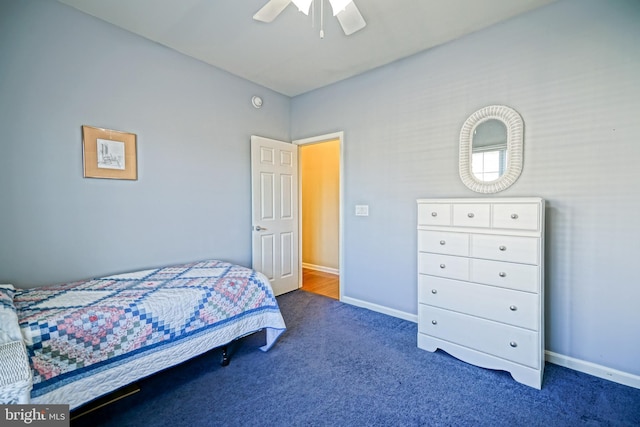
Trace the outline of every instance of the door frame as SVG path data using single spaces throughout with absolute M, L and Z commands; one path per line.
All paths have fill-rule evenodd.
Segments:
M 344 131 L 337 132 L 301 139 L 291 141 L 298 146 L 332 141 L 337 139 L 339 142 L 339 234 L 339 267 L 339 300 L 343 300 L 345 284 L 344 279 L 344 256 L 343 245 L 344 229 L 343 225 L 344 221 L 344 164 L 343 160 L 344 156 Z M 303 276 L 302 271 L 302 187 L 301 183 L 302 175 L 300 168 L 300 162 L 298 162 L 298 248 L 299 254 L 298 258 L 299 266 L 299 288 L 302 287 Z

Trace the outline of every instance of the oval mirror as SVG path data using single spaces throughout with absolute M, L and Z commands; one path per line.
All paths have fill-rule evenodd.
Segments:
M 521 116 L 514 110 L 508 107 L 495 105 L 482 108 L 471 115 L 464 123 L 460 135 L 459 172 L 461 179 L 465 185 L 474 191 L 482 193 L 496 193 L 509 187 L 517 180 L 522 171 L 523 143 L 523 122 Z

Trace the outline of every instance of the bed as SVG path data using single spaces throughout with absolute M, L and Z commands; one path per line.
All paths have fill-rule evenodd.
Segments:
M 263 273 L 216 259 L 186 264 L 152 269 L 65 284 L 28 289 L 15 289 L 9 284 L 0 287 L 0 403 L 68 404 L 73 409 L 138 380 L 259 330 L 265 330 L 266 343 L 260 350 L 268 351 L 286 327 L 269 282 Z

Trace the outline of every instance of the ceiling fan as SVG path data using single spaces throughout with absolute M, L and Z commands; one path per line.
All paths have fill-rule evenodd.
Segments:
M 367 26 L 359 10 L 352 0 L 329 0 L 333 11 L 333 15 L 337 18 L 345 34 L 350 35 Z M 256 20 L 267 23 L 271 22 L 291 3 L 295 4 L 302 13 L 308 16 L 313 0 L 269 0 L 252 18 Z M 320 0 L 320 7 L 323 8 L 324 0 Z M 321 27 L 320 36 L 325 36 Z M 322 23 L 322 11 L 320 17 Z

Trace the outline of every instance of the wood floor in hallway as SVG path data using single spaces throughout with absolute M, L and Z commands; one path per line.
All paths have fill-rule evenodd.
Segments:
M 303 268 L 303 284 L 302 289 L 306 291 L 321 295 L 339 300 L 339 275 L 328 273 L 320 271 Z

